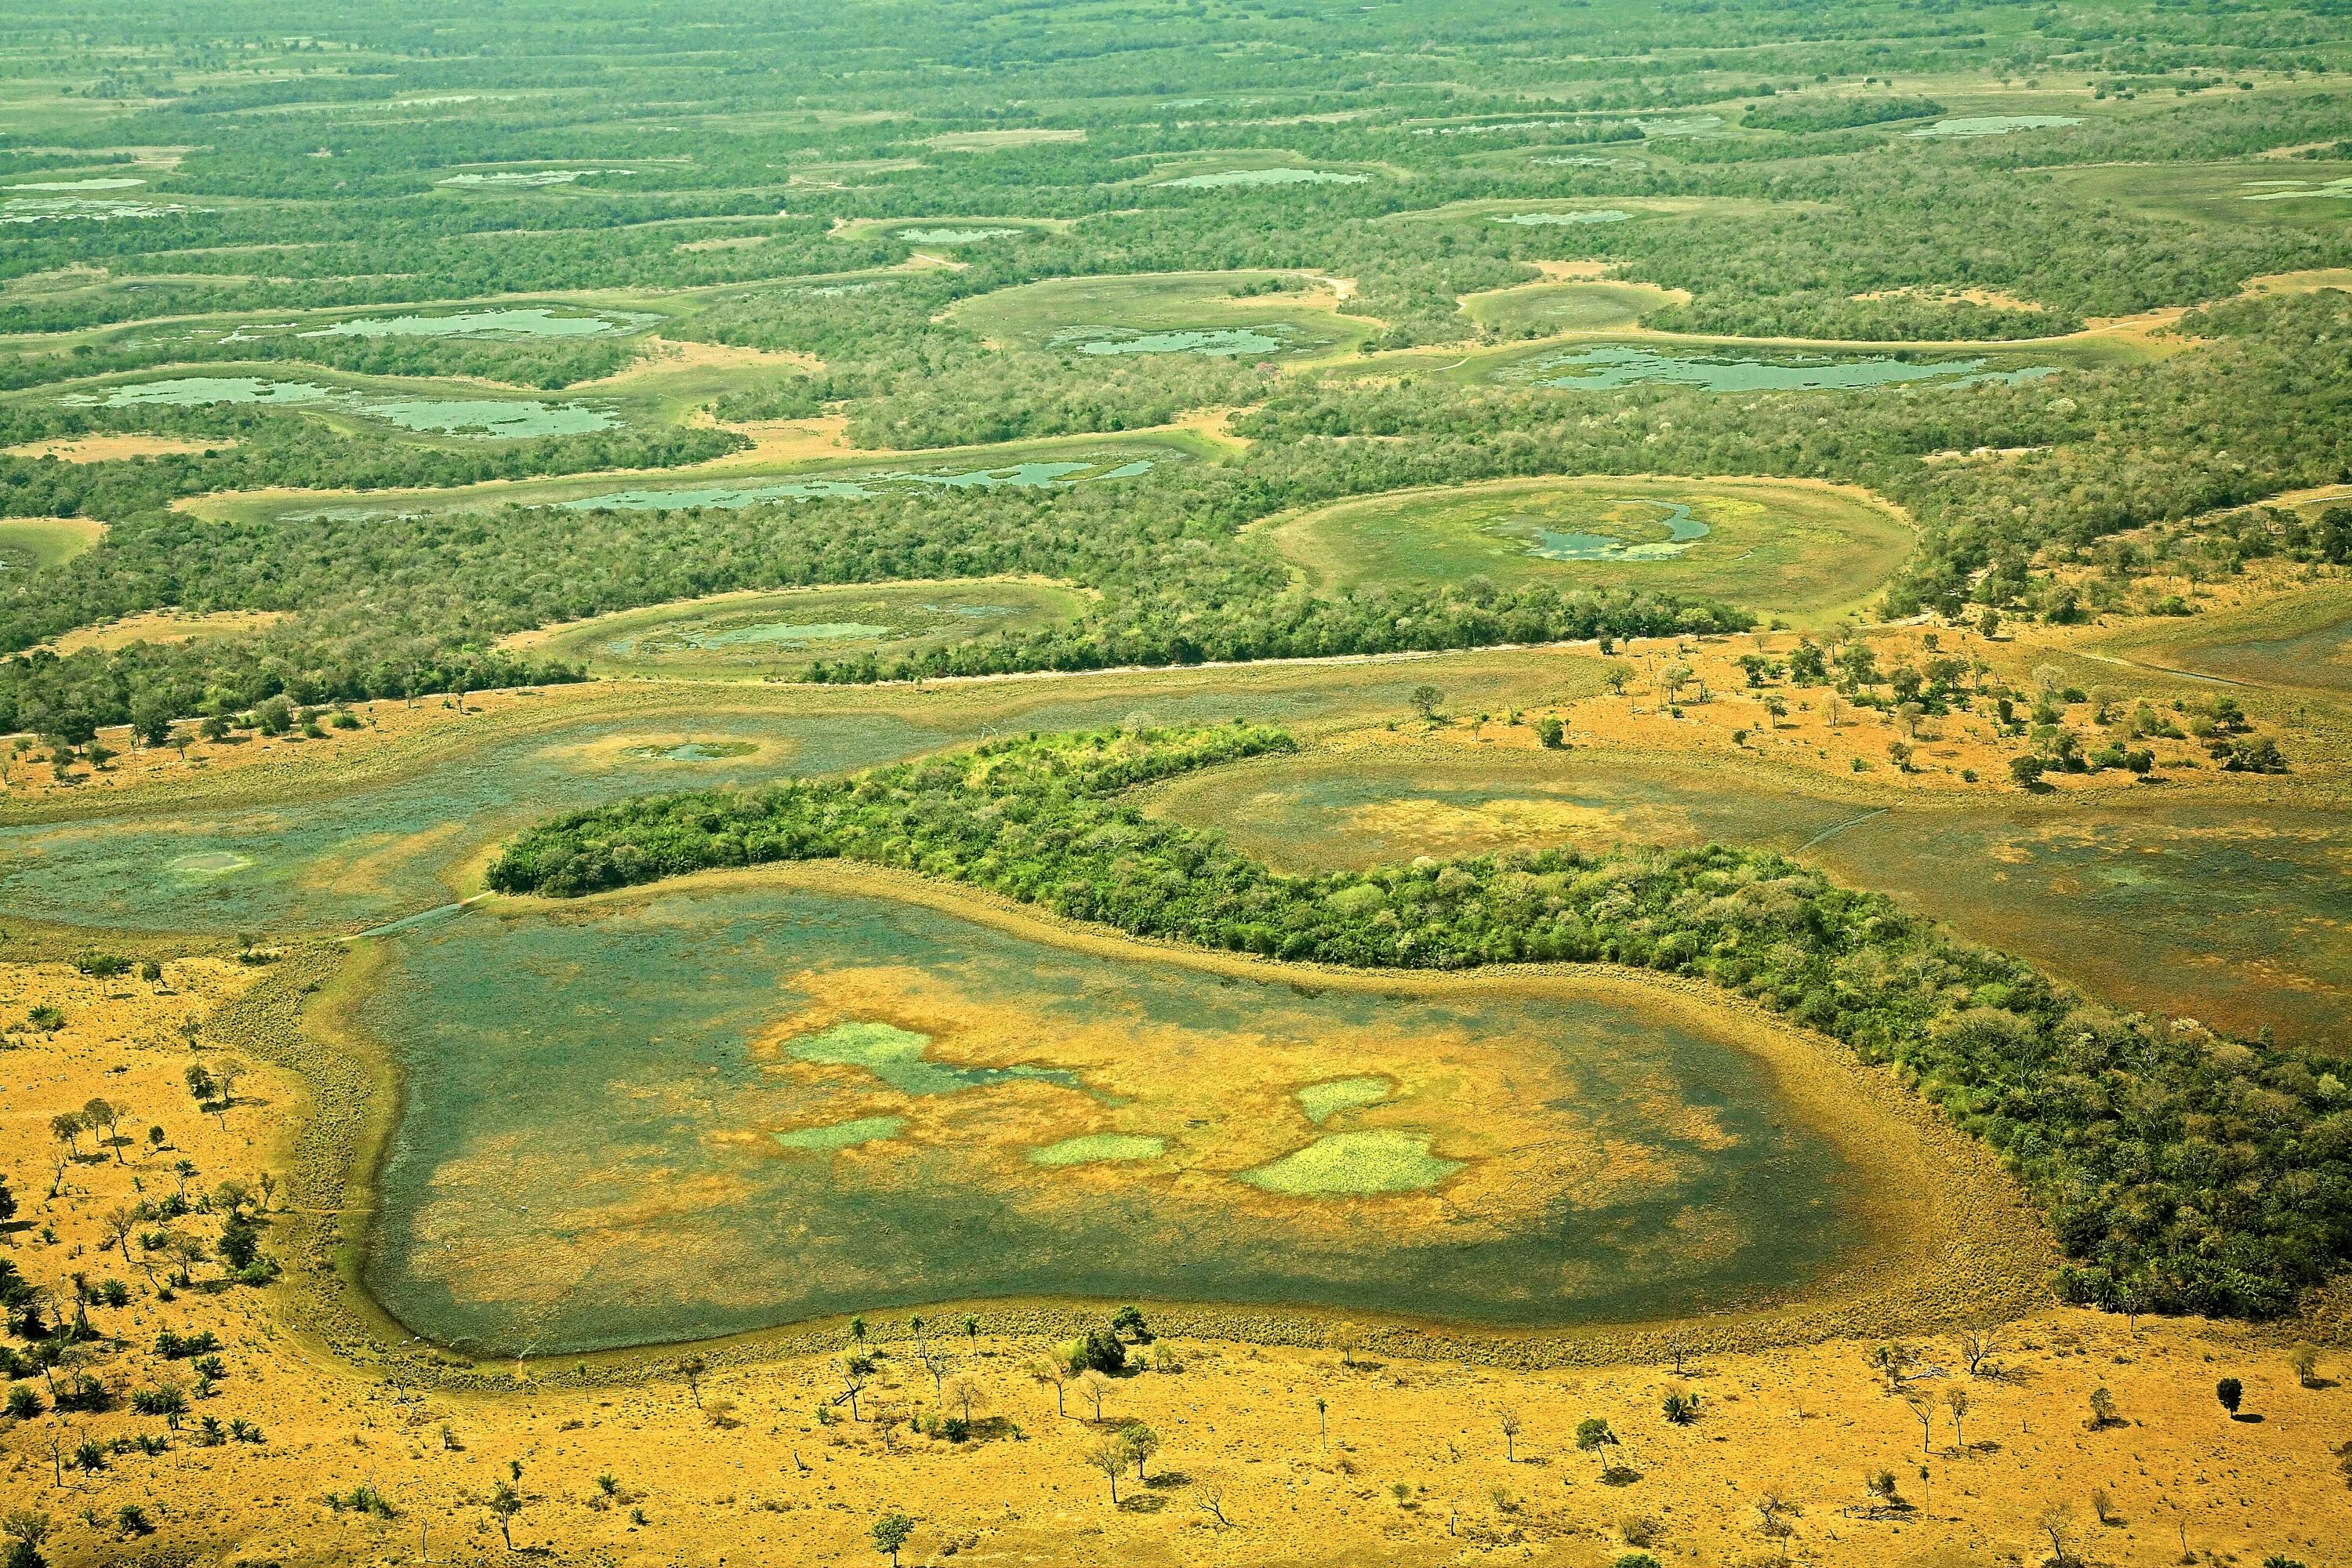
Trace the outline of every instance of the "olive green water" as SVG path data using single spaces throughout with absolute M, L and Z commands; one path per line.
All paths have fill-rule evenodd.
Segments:
M 407 1089 L 380 1180 L 381 1216 L 365 1278 L 381 1302 L 414 1331 L 467 1350 L 550 1353 L 717 1335 L 824 1314 L 1013 1294 L 1301 1304 L 1520 1325 L 1658 1316 L 1800 1286 L 1857 1242 L 1855 1174 L 1777 1104 L 1767 1075 L 1724 1043 L 1625 1006 L 1496 996 L 1425 1000 L 1224 979 L 1156 962 L 1110 963 L 890 901 L 803 891 L 677 892 L 543 916 L 463 916 L 395 938 L 359 1025 L 391 1051 Z M 1252 1054 L 1473 1029 L 1574 1086 L 1557 1102 L 1564 1123 L 1660 1173 L 1595 1204 L 1553 1194 L 1505 1224 L 1396 1225 L 1397 1209 L 1455 1173 L 1442 1124 L 1475 1108 L 1432 1105 L 1430 1125 L 1337 1132 L 1283 1110 L 1279 1163 L 1221 1174 L 1192 1122 L 1077 1141 L 1043 1131 L 1055 1110 L 1094 1113 L 1099 1085 L 1040 1078 L 923 1080 L 894 1099 L 877 1073 L 919 1073 L 904 1049 L 930 1021 L 907 1013 L 814 1048 L 837 1065 L 814 1076 L 751 1048 L 766 1027 L 830 992 L 826 977 L 879 967 L 940 1009 L 1013 1008 L 1047 1062 L 1057 1037 L 1105 1024 L 1235 1056 L 1234 1094 L 1249 1093 Z
M 2247 1034 L 2268 1026 L 2284 1042 L 2352 1052 L 2352 825 L 2346 813 L 2273 804 L 2234 809 L 2143 790 L 2114 802 L 1919 801 L 1801 784 L 1760 768 L 1700 768 L 1675 759 L 1584 751 L 1528 759 L 1311 758 L 1177 785 L 1162 800 L 1169 816 L 1221 826 L 1246 849 L 1286 867 L 1352 866 L 1554 844 L 1721 842 L 1772 847 L 1819 866 L 1844 885 L 1885 891 L 1973 939 L 2023 956 L 2105 999 Z
M 206 931 L 257 933 L 357 929 L 417 912 L 457 896 L 441 878 L 472 848 L 551 813 L 643 793 L 847 769 L 895 759 L 940 744 L 946 737 L 887 716 L 796 719 L 683 712 L 561 726 L 535 735 L 503 738 L 393 783 L 273 804 L 181 813 L 102 814 L 80 819 L 0 827 L 0 908 L 23 918 L 125 931 Z M 693 737 L 625 744 L 632 735 L 677 736 Z

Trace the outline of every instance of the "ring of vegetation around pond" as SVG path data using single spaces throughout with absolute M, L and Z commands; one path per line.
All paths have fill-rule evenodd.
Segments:
M 1382 584 L 1464 584 L 1480 577 L 1496 585 L 1629 586 L 1715 599 L 1797 620 L 1825 618 L 1865 597 L 1895 569 L 1911 545 L 1912 531 L 1891 509 L 1856 492 L 1782 481 L 1596 478 L 1514 480 L 1392 494 L 1339 503 L 1278 522 L 1268 532 L 1273 543 L 1328 592 Z
M 800 674 L 816 660 L 843 661 L 875 654 L 898 657 L 1002 633 L 1027 631 L 1067 620 L 1082 608 L 1083 595 L 1061 586 L 1024 581 L 1002 580 L 931 584 L 915 584 L 741 595 L 625 612 L 535 635 L 530 644 L 547 656 L 583 663 L 596 675 L 726 679 Z

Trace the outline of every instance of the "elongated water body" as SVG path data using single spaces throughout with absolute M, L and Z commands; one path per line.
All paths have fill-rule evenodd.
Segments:
M 1985 360 L 1911 361 L 1885 356 L 1829 357 L 1725 349 L 1669 352 L 1644 346 L 1602 343 L 1560 352 L 1501 373 L 1510 377 L 1570 390 L 1607 390 L 1639 384 L 1685 384 L 1719 392 L 1854 389 L 1909 383 L 1958 386 L 1993 381 L 2023 381 L 2053 373 L 2050 366 L 2003 371 L 1984 369 Z
M 1862 1178 L 1778 1100 L 1771 1079 L 1707 1014 L 1664 1010 L 1633 990 L 1327 988 L 1304 995 L 1281 980 L 1228 979 L 1158 960 L 1086 954 L 873 897 L 740 888 L 659 893 L 557 910 L 431 924 L 397 936 L 356 1025 L 388 1048 L 406 1084 L 381 1179 L 382 1218 L 365 1275 L 378 1299 L 413 1330 L 467 1348 L 553 1352 L 713 1335 L 824 1314 L 1015 1294 L 1297 1303 L 1520 1326 L 1652 1316 L 1802 1287 L 1860 1240 Z

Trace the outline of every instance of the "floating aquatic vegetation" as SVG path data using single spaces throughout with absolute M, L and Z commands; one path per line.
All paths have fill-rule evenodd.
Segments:
M 1070 348 L 1087 355 L 1189 353 L 1211 357 L 1272 354 L 1291 346 L 1297 330 L 1284 322 L 1245 327 L 1146 331 L 1129 328 L 1085 326 L 1064 329 L 1048 340 L 1048 347 Z
M 627 175 L 635 174 L 634 170 L 613 168 L 591 168 L 531 171 L 467 172 L 450 175 L 435 183 L 442 186 L 508 188 L 531 188 L 572 184 L 583 178 L 597 175 Z
M 2065 128 L 2082 123 L 2079 116 L 2022 114 L 1946 118 L 1929 126 L 1916 128 L 1904 132 L 1906 137 L 1916 138 L 1998 136 L 2025 130 Z
M 1494 222 L 1524 226 L 1570 226 L 1622 222 L 1633 218 L 1632 213 L 1617 209 L 1595 209 L 1563 212 L 1537 212 L 1495 216 Z
M 1239 1179 L 1268 1191 L 1292 1196 L 1364 1195 L 1413 1192 L 1433 1187 L 1463 1167 L 1464 1163 L 1433 1155 L 1427 1136 L 1395 1131 L 1379 1130 L 1328 1134 L 1283 1158 L 1242 1174 Z
M 1162 188 L 1221 188 L 1314 184 L 1349 184 L 1368 183 L 1370 175 L 1291 167 L 1265 168 L 1199 174 L 1158 181 L 1156 184 Z
M 1544 385 L 1578 390 L 1606 390 L 1639 384 L 1689 384 L 1718 392 L 1853 389 L 1926 381 L 1954 386 L 1992 381 L 2020 382 L 2053 373 L 2055 367 L 2036 366 L 2005 371 L 1985 369 L 1986 360 L 1913 360 L 1884 355 L 1832 356 L 1725 349 L 1668 350 L 1631 343 L 1584 344 L 1512 367 L 1502 374 Z
M 330 404 L 416 432 L 500 439 L 586 433 L 612 428 L 620 422 L 610 411 L 582 405 L 532 400 L 401 398 L 331 388 L 309 383 L 284 383 L 252 377 L 212 377 L 197 376 L 137 384 L 100 394 L 70 395 L 59 402 L 117 408 L 151 405 L 186 406 L 233 404 L 300 406 Z

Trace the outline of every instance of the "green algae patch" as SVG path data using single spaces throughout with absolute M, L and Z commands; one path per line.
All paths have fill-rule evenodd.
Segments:
M 830 1152 L 897 1137 L 905 1127 L 905 1118 L 893 1115 L 876 1115 L 775 1133 L 774 1142 L 781 1147 L 797 1152 Z
M 1166 1141 L 1157 1136 L 1119 1133 L 1093 1133 L 1070 1138 L 1032 1151 L 1028 1157 L 1033 1163 L 1048 1167 L 1153 1160 L 1165 1152 Z
M 1361 1076 L 1318 1082 L 1300 1089 L 1297 1097 L 1307 1120 L 1318 1126 L 1342 1111 L 1371 1106 L 1388 1099 L 1395 1087 L 1390 1079 L 1378 1076 Z
M 808 1064 L 843 1066 L 864 1069 L 900 1093 L 920 1096 L 952 1093 L 1016 1079 L 1028 1079 L 1075 1088 L 1081 1086 L 1076 1075 L 1059 1069 L 1023 1066 L 1001 1068 L 963 1067 L 927 1059 L 931 1037 L 878 1021 L 845 1022 L 788 1043 L 785 1052 L 795 1060 Z
M 1243 1173 L 1239 1179 L 1268 1191 L 1290 1196 L 1367 1195 L 1416 1192 L 1433 1188 L 1464 1167 L 1464 1163 L 1431 1154 L 1427 1136 L 1384 1130 L 1331 1133 L 1274 1163 Z

